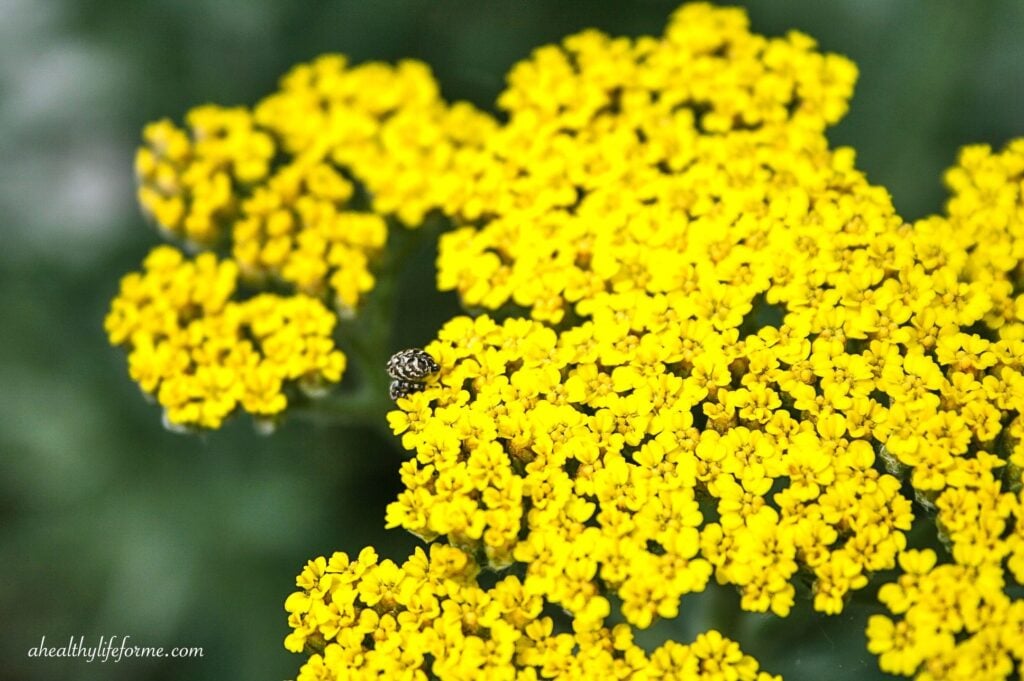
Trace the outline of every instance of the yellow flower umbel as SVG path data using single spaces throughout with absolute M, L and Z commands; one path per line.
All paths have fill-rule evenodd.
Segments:
M 796 572 L 801 568 L 814 577 L 815 608 L 832 614 L 841 610 L 848 590 L 864 587 L 871 572 L 892 568 L 912 519 L 910 504 L 899 492 L 899 480 L 877 471 L 868 432 L 834 407 L 814 420 L 794 406 L 799 398 L 783 387 L 790 379 L 779 356 L 794 351 L 791 343 L 779 343 L 775 328 L 738 342 L 736 334 L 717 333 L 706 320 L 679 320 L 681 311 L 671 306 L 653 309 L 638 296 L 633 319 L 617 322 L 609 311 L 560 333 L 534 321 L 511 319 L 500 325 L 486 317 L 453 319 L 427 349 L 441 365 L 439 380 L 398 403 L 401 410 L 388 415 L 393 428 L 416 457 L 401 468 L 406 489 L 388 509 L 388 522 L 429 539 L 442 535 L 470 551 L 481 550 L 493 566 L 525 563 L 525 586 L 573 612 L 577 628 L 597 626 L 611 612 L 606 593 L 616 593 L 627 621 L 645 629 L 655 617 L 676 617 L 681 597 L 704 588 L 713 571 L 720 582 L 740 586 L 743 608 L 786 615 L 794 601 Z M 713 501 L 713 523 L 698 506 L 699 498 Z M 758 367 L 759 371 L 734 374 L 732 367 Z M 681 339 L 695 336 L 701 344 L 687 348 Z
M 879 427 L 890 466 L 905 471 L 920 502 L 934 511 L 939 537 L 952 559 L 941 563 L 933 550 L 907 551 L 899 556 L 903 574 L 879 590 L 879 598 L 893 617 L 874 615 L 868 625 L 869 650 L 878 654 L 883 671 L 924 680 L 1003 679 L 1024 668 L 1024 599 L 1010 597 L 1024 582 L 1024 499 L 1021 476 L 1024 459 L 1024 308 L 1020 294 L 1020 268 L 1024 255 L 1024 140 L 1015 140 L 999 154 L 984 146 L 967 147 L 961 152 L 959 165 L 946 174 L 953 193 L 945 216 L 928 218 L 915 226 L 955 242 L 965 251 L 956 258 L 957 273 L 919 291 L 933 317 L 932 325 L 918 324 L 914 335 L 931 343 L 930 352 L 905 358 L 903 370 L 890 375 L 901 402 L 890 407 L 892 425 Z M 977 284 L 985 288 L 987 304 L 974 334 L 961 332 L 952 318 L 971 301 L 966 291 Z M 947 257 L 935 247 L 925 254 L 931 258 Z
M 922 678 L 1000 678 L 1021 661 L 1021 603 L 1013 589 L 1024 577 L 1020 488 L 1024 446 L 1024 296 L 1019 295 L 1024 247 L 1024 146 L 1018 140 L 998 154 L 985 147 L 968 147 L 947 178 L 954 192 L 947 214 L 905 224 L 882 188 L 871 186 L 855 167 L 851 149 L 830 149 L 823 131 L 844 113 L 856 69 L 840 57 L 817 54 L 809 38 L 767 39 L 748 33 L 744 13 L 697 4 L 680 9 L 662 38 L 614 39 L 589 31 L 540 50 L 513 70 L 500 101 L 510 119 L 487 143 L 461 217 L 481 222 L 442 236 L 438 282 L 472 307 L 524 310 L 531 319 L 456 318 L 427 349 L 442 367 L 435 383 L 399 402 L 390 423 L 416 457 L 401 470 L 407 489 L 389 509 L 388 523 L 480 553 L 495 567 L 522 562 L 524 588 L 568 609 L 578 632 L 601 627 L 616 595 L 626 620 L 639 628 L 675 614 L 686 593 L 702 590 L 710 576 L 739 588 L 743 609 L 788 614 L 801 575 L 810 577 L 814 609 L 834 615 L 873 574 L 915 561 L 905 538 L 915 516 L 909 489 L 923 523 L 931 513 L 953 562 L 923 572 L 922 588 L 883 589 L 881 599 L 900 620 L 874 617 L 868 635 L 884 671 Z
M 345 368 L 345 357 L 335 346 L 331 335 L 337 319 L 320 301 L 304 295 L 285 296 L 265 294 L 242 300 L 234 299 L 238 269 L 231 260 L 220 261 L 209 252 L 189 261 L 173 247 L 164 246 L 154 249 L 145 260 L 142 272 L 125 276 L 104 325 L 112 343 L 127 349 L 130 376 L 163 406 L 166 422 L 173 426 L 215 429 L 239 407 L 259 419 L 270 419 L 286 409 L 291 385 L 313 393 L 340 379 Z
M 164 406 L 168 424 L 215 428 L 238 406 L 262 418 L 278 415 L 286 408 L 292 384 L 314 391 L 340 379 L 346 361 L 331 340 L 335 320 L 354 318 L 382 268 L 398 269 L 396 258 L 384 258 L 390 224 L 417 229 L 432 211 L 459 211 L 462 168 L 472 165 L 482 143 L 497 123 L 465 103 L 450 105 L 442 99 L 429 69 L 419 62 L 349 66 L 341 55 L 326 55 L 296 67 L 281 80 L 280 88 L 251 108 L 204 105 L 188 112 L 184 129 L 165 119 L 147 126 L 136 159 L 139 203 L 165 236 L 182 241 L 189 250 L 215 250 L 231 257 L 220 261 L 209 252 L 188 263 L 174 249 L 156 249 L 146 261 L 144 273 L 127 276 L 106 323 L 111 342 L 129 349 L 130 375 Z M 381 351 L 388 321 L 375 319 L 360 345 Z M 265 295 L 230 301 L 237 281 L 247 291 L 270 288 L 297 296 Z M 362 395 L 355 401 L 380 405 L 386 395 Z M 388 309 L 386 291 L 380 308 Z
M 771 681 L 779 679 L 761 671 L 755 659 L 742 653 L 738 645 L 714 631 L 699 635 L 694 643 L 685 645 L 669 641 L 648 655 L 634 642 L 628 625 L 585 631 L 557 631 L 553 618 L 542 614 L 546 599 L 528 591 L 516 576 L 506 576 L 489 589 L 477 582 L 478 566 L 468 554 L 452 546 L 433 544 L 428 554 L 420 548 L 401 566 L 390 560 L 379 560 L 373 548 L 366 548 L 354 559 L 341 552 L 311 560 L 296 580 L 298 588 L 285 602 L 292 631 L 284 643 L 289 650 L 310 655 L 297 676 L 297 681 L 332 681 L 344 679 L 389 679 L 502 680 L 550 678 L 579 680 L 610 679 L 713 681 Z
M 864 587 L 872 573 L 894 567 L 913 517 L 897 477 L 877 471 L 872 429 L 887 415 L 883 369 L 904 357 L 892 326 L 915 328 L 914 307 L 890 309 L 925 248 L 895 214 L 887 194 L 864 181 L 849 150 L 831 150 L 822 132 L 845 111 L 856 69 L 845 59 L 817 53 L 804 35 L 769 40 L 748 32 L 744 13 L 700 4 L 681 8 L 662 38 L 612 39 L 591 30 L 544 49 L 513 69 L 501 101 L 510 119 L 485 148 L 494 158 L 474 185 L 484 226 L 464 228 L 441 238 L 439 287 L 458 289 L 466 305 L 498 308 L 510 302 L 528 309 L 534 320 L 454 319 L 429 348 L 442 367 L 439 383 L 401 402 L 391 424 L 418 456 L 402 469 L 408 489 L 389 510 L 389 524 L 484 552 L 494 566 L 524 562 L 527 587 L 570 610 L 578 627 L 597 627 L 609 613 L 608 591 L 619 597 L 626 620 L 640 627 L 677 614 L 682 596 L 703 590 L 710 576 L 739 588 L 745 610 L 789 613 L 799 570 L 813 579 L 814 608 L 837 614 L 850 591 Z M 979 284 L 968 287 L 954 321 L 967 327 L 982 317 L 987 298 Z M 947 276 L 928 261 L 923 277 Z M 517 169 L 500 183 L 492 174 Z M 711 500 L 710 518 L 697 503 Z
M 464 103 L 449 104 L 443 100 L 428 67 L 420 62 L 404 61 L 393 67 L 378 62 L 349 67 L 341 55 L 324 55 L 310 64 L 300 65 L 282 79 L 280 91 L 260 102 L 254 109 L 255 119 L 279 138 L 285 151 L 295 156 L 329 161 L 350 171 L 369 192 L 375 212 L 396 215 L 406 227 L 418 228 L 427 213 L 437 208 L 458 209 L 458 191 L 462 182 L 463 167 L 475 158 L 476 151 L 498 124 L 489 116 Z
M 314 296 L 328 298 L 346 317 L 354 314 L 363 296 L 375 286 L 372 265 L 387 241 L 388 215 L 409 229 L 419 227 L 432 210 L 459 211 L 460 169 L 471 163 L 481 142 L 497 124 L 464 102 L 451 105 L 441 99 L 435 80 L 426 65 L 410 61 L 394 66 L 376 62 L 350 67 L 341 55 L 326 55 L 295 68 L 282 79 L 280 88 L 250 109 L 203 106 L 188 112 L 185 130 L 164 119 L 146 127 L 136 161 L 140 204 L 162 231 L 199 248 L 228 244 L 245 280 L 257 284 L 276 280 Z
M 496 309 L 509 302 L 529 309 L 534 319 L 559 322 L 574 304 L 590 301 L 599 292 L 700 290 L 713 305 L 743 317 L 746 302 L 765 288 L 767 263 L 777 268 L 787 261 L 770 258 L 800 248 L 800 236 L 825 244 L 856 204 L 846 188 L 862 183 L 848 150 L 832 155 L 822 132 L 844 114 L 856 74 L 854 65 L 841 57 L 816 53 L 812 39 L 794 32 L 784 39 L 767 39 L 749 32 L 744 12 L 696 4 L 679 9 L 662 38 L 611 38 L 592 30 L 567 38 L 562 45 L 542 47 L 512 70 L 498 104 L 508 112 L 509 122 L 490 138 L 463 212 L 468 219 L 483 219 L 483 229 L 466 228 L 442 237 L 439 261 L 438 287 L 457 290 L 467 305 Z M 795 233 L 788 228 L 818 200 L 829 196 L 846 200 L 845 209 Z M 716 292 L 710 284 L 728 281 L 723 276 L 743 277 L 739 290 Z M 875 192 L 881 210 L 889 209 L 884 192 Z

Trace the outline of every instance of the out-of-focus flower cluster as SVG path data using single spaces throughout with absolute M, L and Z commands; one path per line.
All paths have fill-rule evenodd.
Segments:
M 205 255 L 197 265 L 129 275 L 112 307 L 108 329 L 111 342 L 129 350 L 132 376 L 164 405 L 169 423 L 215 429 L 237 403 L 258 416 L 279 413 L 287 404 L 282 382 L 296 377 L 295 368 L 261 366 L 257 375 L 250 368 L 250 327 L 232 306 L 228 321 L 214 320 L 206 300 L 177 302 L 181 287 L 221 291 L 229 280 L 232 294 L 237 280 L 244 296 L 266 288 L 296 292 L 300 297 L 261 296 L 236 307 L 292 327 L 304 307 L 322 300 L 342 318 L 352 317 L 375 283 L 374 266 L 387 242 L 389 221 L 418 228 L 431 210 L 458 211 L 460 167 L 476 157 L 471 152 L 496 125 L 492 119 L 466 104 L 446 104 L 425 64 L 404 61 L 395 67 L 376 62 L 350 68 L 343 57 L 329 54 L 295 68 L 282 79 L 280 89 L 250 108 L 204 105 L 189 111 L 184 129 L 165 119 L 146 126 L 136 160 L 139 203 L 166 236 L 184 243 L 189 250 L 221 250 L 230 256 L 217 269 Z M 332 364 L 317 380 L 339 381 L 345 360 L 337 350 L 318 350 Z M 216 334 L 217 351 L 207 351 L 210 342 L 196 336 L 215 324 L 225 327 Z M 147 263 L 173 263 L 164 246 L 153 253 Z M 295 346 L 283 349 L 297 354 L 290 364 L 298 365 L 305 349 Z M 331 343 L 331 327 L 321 325 L 320 342 Z M 192 322 L 199 316 L 205 320 L 202 329 Z
M 231 260 L 220 261 L 210 252 L 188 261 L 173 247 L 165 246 L 154 249 L 143 263 L 143 272 L 126 275 L 105 323 L 111 342 L 128 348 L 129 373 L 144 391 L 158 399 L 170 424 L 214 429 L 239 407 L 260 418 L 274 417 L 288 406 L 284 388 L 291 383 L 311 393 L 340 378 L 347 361 L 330 338 L 337 318 L 318 300 L 302 294 L 287 296 L 265 294 L 236 301 L 237 267 Z
M 436 82 L 425 65 L 410 61 L 394 67 L 379 62 L 350 67 L 341 55 L 327 55 L 295 68 L 282 79 L 280 89 L 249 109 L 206 105 L 189 111 L 184 130 L 166 119 L 147 126 L 136 161 L 141 205 L 163 231 L 202 247 L 228 242 L 244 278 L 259 283 L 266 279 L 286 282 L 302 292 L 328 297 L 344 311 L 351 312 L 374 283 L 369 264 L 387 239 L 386 215 L 395 215 L 406 227 L 418 227 L 432 209 L 456 210 L 460 168 L 496 123 L 467 104 L 449 105 L 440 98 Z
M 469 554 L 449 545 L 433 544 L 428 554 L 419 548 L 401 567 L 390 560 L 380 561 L 372 548 L 364 549 L 355 560 L 341 552 L 311 560 L 296 580 L 299 589 L 285 601 L 292 632 L 285 641 L 287 649 L 310 654 L 296 681 L 332 681 L 336 679 L 407 679 L 498 680 L 554 678 L 565 679 L 650 679 L 764 681 L 779 679 L 759 670 L 757 662 L 716 631 L 706 632 L 689 645 L 667 642 L 648 654 L 634 642 L 629 625 L 570 633 L 556 631 L 552 618 L 544 614 L 545 598 L 527 591 L 516 576 L 506 576 L 489 589 L 477 582 L 478 566 Z

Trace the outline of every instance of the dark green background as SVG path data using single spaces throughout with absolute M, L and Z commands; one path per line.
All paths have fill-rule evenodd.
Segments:
M 132 155 L 143 123 L 205 103 L 250 104 L 271 90 L 288 67 L 326 51 L 344 51 L 356 61 L 415 57 L 431 63 L 446 95 L 488 107 L 502 87 L 505 70 L 535 47 L 587 26 L 628 35 L 659 32 L 675 2 L 606 2 L 415 0 L 298 3 L 251 0 L 116 2 L 2 0 L 0 6 L 0 387 L 0 679 L 281 679 L 293 677 L 302 659 L 283 650 L 286 618 L 281 605 L 308 557 L 375 544 L 385 555 L 401 559 L 414 541 L 407 534 L 383 531 L 383 508 L 398 490 L 399 451 L 373 430 L 320 429 L 294 422 L 269 439 L 255 435 L 245 417 L 204 438 L 172 435 L 160 427 L 158 410 L 145 402 L 128 378 L 122 355 L 106 346 L 101 321 L 121 275 L 135 268 L 156 239 L 133 205 Z M 854 146 L 872 182 L 889 187 L 902 214 L 911 219 L 940 209 L 944 196 L 940 177 L 962 144 L 980 141 L 1001 145 L 1024 128 L 1024 2 L 933 0 L 760 1 L 747 3 L 755 30 L 772 36 L 798 28 L 860 64 L 861 76 L 851 111 L 831 139 Z M 806 603 L 786 622 L 748 615 L 732 620 L 715 609 L 736 600 L 731 592 L 715 589 L 691 603 L 673 635 L 684 639 L 715 622 L 772 670 L 794 679 L 878 679 L 876 660 L 864 651 L 863 626 L 870 602 L 824 622 L 808 616 Z M 75 636 L 130 635 L 140 646 L 202 645 L 202 660 L 97 662 L 29 660 L 25 653 L 45 635 L 50 645 Z M 453 298 L 430 293 L 431 255 L 427 248 L 405 275 L 401 346 L 423 343 L 454 308 Z

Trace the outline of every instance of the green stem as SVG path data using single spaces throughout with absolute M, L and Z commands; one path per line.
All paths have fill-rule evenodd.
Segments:
M 709 627 L 717 630 L 725 636 L 734 637 L 742 614 L 738 601 L 738 595 L 732 585 L 708 585 L 709 604 L 706 616 Z
M 389 407 L 386 401 L 378 400 L 368 391 L 364 390 L 350 395 L 334 395 L 323 398 L 315 399 L 294 406 L 290 413 L 299 418 L 327 425 L 356 426 L 365 426 L 381 422 Z
M 386 422 L 386 413 L 393 408 L 388 396 L 389 380 L 385 368 L 391 347 L 396 319 L 396 284 L 408 257 L 413 253 L 424 238 L 436 238 L 445 221 L 435 218 L 428 218 L 420 229 L 410 230 L 391 224 L 388 247 L 381 255 L 376 274 L 376 286 L 365 298 L 355 318 L 339 323 L 337 334 L 339 346 L 348 356 L 358 387 L 355 391 L 340 391 L 330 395 L 298 404 L 290 411 L 297 417 L 318 423 L 354 427 L 373 427 L 389 442 L 395 442 Z

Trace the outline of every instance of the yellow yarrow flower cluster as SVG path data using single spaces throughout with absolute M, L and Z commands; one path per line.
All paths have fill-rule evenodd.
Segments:
M 525 563 L 525 587 L 572 611 L 578 628 L 598 626 L 609 614 L 608 590 L 622 600 L 622 614 L 634 625 L 647 628 L 655 617 L 675 617 L 684 594 L 703 590 L 713 571 L 719 582 L 740 586 L 744 609 L 788 614 L 793 602 L 799 568 L 813 574 L 816 609 L 839 613 L 848 590 L 864 587 L 870 573 L 893 567 L 912 520 L 911 503 L 900 494 L 898 479 L 875 470 L 869 429 L 834 409 L 816 421 L 802 416 L 795 406 L 805 382 L 794 381 L 777 355 L 787 352 L 774 327 L 740 341 L 736 333 L 717 333 L 706 320 L 683 320 L 684 295 L 656 310 L 634 296 L 635 318 L 616 321 L 610 310 L 560 333 L 535 321 L 511 319 L 499 325 L 488 317 L 453 319 L 427 349 L 442 367 L 437 382 L 401 401 L 388 420 L 416 457 L 402 466 L 405 489 L 388 509 L 388 526 L 401 526 L 429 540 L 441 535 L 468 550 L 483 552 L 492 566 Z M 805 338 L 794 351 L 803 358 L 811 349 Z M 701 499 L 713 501 L 711 517 L 698 506 Z
M 1004 150 L 996 153 L 987 145 L 972 145 L 961 150 L 958 165 L 947 172 L 945 180 L 953 192 L 947 206 L 947 222 L 951 236 L 968 252 L 966 269 L 971 279 L 985 283 L 992 298 L 992 309 L 985 317 L 986 326 L 996 331 L 1001 339 L 1024 340 L 1024 295 L 1019 292 L 1020 264 L 1024 258 L 1024 188 L 1020 185 L 1024 179 L 1024 138 L 1010 141 Z
M 1010 597 L 1014 585 L 1024 585 L 1024 502 L 1021 473 L 1024 462 L 1024 392 L 1024 306 L 1020 295 L 1020 264 L 1024 257 L 1024 140 L 1016 140 L 996 154 L 988 146 L 969 146 L 961 152 L 959 165 L 946 174 L 953 193 L 945 217 L 928 218 L 921 227 L 941 228 L 967 252 L 961 278 L 984 285 L 992 300 L 982 320 L 986 336 L 939 332 L 933 355 L 946 376 L 923 369 L 914 372 L 918 383 L 934 382 L 936 392 L 918 389 L 916 401 L 928 400 L 941 406 L 905 412 L 885 444 L 889 466 L 906 470 L 920 501 L 935 512 L 939 538 L 947 548 L 951 561 L 940 564 L 934 550 L 908 551 L 899 557 L 904 574 L 881 589 L 878 596 L 893 617 L 875 615 L 868 624 L 869 649 L 879 655 L 882 670 L 917 679 L 1004 679 L 1015 669 L 1024 673 L 1024 599 Z
M 412 60 L 392 66 L 376 62 L 350 67 L 341 55 L 326 55 L 296 67 L 282 79 L 280 89 L 250 108 L 206 105 L 188 112 L 185 130 L 164 119 L 146 127 L 136 159 L 140 204 L 164 232 L 201 248 L 228 243 L 244 278 L 249 282 L 280 281 L 308 294 L 329 298 L 343 314 L 351 314 L 374 284 L 371 264 L 387 242 L 387 216 L 393 215 L 408 228 L 418 227 L 433 209 L 457 209 L 459 186 L 458 169 L 475 156 L 472 151 L 495 125 L 494 120 L 464 103 L 450 105 L 442 99 L 428 67 Z
M 466 305 L 496 309 L 509 302 L 529 309 L 534 319 L 559 322 L 573 306 L 607 290 L 660 292 L 706 283 L 692 270 L 705 262 L 747 271 L 751 293 L 763 288 L 761 271 L 751 271 L 750 252 L 793 251 L 800 236 L 769 227 L 803 211 L 824 190 L 842 194 L 851 180 L 849 151 L 832 157 L 821 131 L 844 114 L 856 74 L 854 65 L 841 57 L 816 53 L 812 39 L 795 32 L 783 39 L 768 39 L 748 32 L 745 12 L 695 3 L 676 12 L 663 38 L 614 39 L 592 30 L 571 37 L 561 45 L 544 47 L 510 71 L 508 88 L 498 100 L 510 119 L 488 142 L 464 212 L 469 219 L 483 218 L 483 229 L 468 227 L 442 237 L 438 281 L 441 290 L 457 289 Z M 714 302 L 742 312 L 744 291 Z M 809 238 L 823 239 L 822 231 L 808 225 Z
M 902 485 L 936 521 L 962 579 L 986 572 L 986 600 L 1016 614 L 1011 583 L 1021 583 L 1020 520 L 1024 299 L 1021 295 L 1024 143 L 1017 141 L 998 154 L 985 147 L 968 147 L 947 179 L 954 191 L 947 214 L 907 224 L 896 214 L 885 191 L 866 182 L 848 149 L 830 149 L 822 131 L 844 113 L 856 70 L 842 58 L 818 54 L 804 35 L 771 41 L 748 33 L 744 13 L 700 4 L 680 9 L 662 39 L 612 39 L 590 31 L 542 49 L 513 70 L 500 101 L 510 118 L 483 151 L 495 160 L 477 175 L 462 217 L 482 221 L 442 237 L 438 286 L 457 290 L 468 307 L 525 309 L 533 320 L 454 319 L 428 349 L 442 367 L 436 383 L 400 402 L 390 424 L 416 456 L 402 470 L 407 489 L 389 509 L 389 523 L 481 553 L 494 566 L 525 562 L 525 588 L 569 609 L 579 630 L 598 627 L 609 612 L 608 591 L 619 597 L 627 621 L 644 628 L 657 616 L 674 617 L 684 594 L 702 589 L 710 574 L 740 589 L 743 609 L 787 614 L 801 574 L 811 576 L 814 608 L 833 615 L 874 573 L 896 567 L 915 513 Z M 917 661 L 948 659 L 953 645 L 970 651 L 984 638 L 1009 655 L 1001 619 L 980 619 L 921 645 L 903 642 L 904 662 L 882 659 L 883 669 L 913 675 Z
M 162 406 L 169 425 L 215 429 L 239 407 L 260 419 L 269 419 L 286 409 L 291 386 L 314 392 L 340 379 L 346 364 L 345 356 L 336 349 L 331 335 L 337 319 L 320 301 L 301 294 L 290 296 L 263 294 L 243 300 L 234 299 L 239 269 L 231 260 L 219 260 L 207 252 L 190 261 L 170 245 L 155 248 L 144 261 L 142 272 L 125 275 L 104 324 L 112 343 L 127 349 L 130 376 Z
M 473 164 L 480 144 L 497 123 L 467 104 L 444 102 L 429 69 L 419 62 L 350 64 L 341 55 L 326 55 L 296 67 L 282 79 L 278 90 L 251 107 L 200 106 L 187 113 L 184 129 L 165 119 L 146 126 L 136 160 L 139 203 L 166 236 L 183 242 L 190 249 L 228 252 L 231 258 L 219 261 L 210 253 L 186 263 L 176 251 L 158 248 L 146 261 L 144 273 L 128 275 L 107 319 L 110 341 L 129 350 L 130 374 L 163 405 L 169 424 L 216 428 L 238 405 L 262 417 L 277 415 L 286 407 L 288 386 L 296 382 L 309 389 L 340 379 L 346 359 L 332 344 L 333 317 L 321 300 L 343 318 L 353 317 L 373 286 L 392 223 L 419 228 L 431 211 L 457 211 L 462 199 L 461 167 Z M 299 294 L 229 301 L 237 282 L 247 291 L 270 288 Z
M 253 111 L 257 121 L 281 140 L 286 153 L 329 160 L 351 172 L 370 194 L 375 212 L 395 215 L 408 227 L 419 227 L 427 213 L 438 208 L 457 212 L 463 169 L 476 161 L 477 149 L 496 127 L 495 120 L 466 103 L 445 103 L 427 66 L 415 61 L 402 61 L 395 67 L 375 62 L 349 68 L 341 55 L 326 55 L 307 65 L 298 66 L 282 79 L 280 91 L 260 102 Z
M 593 627 L 609 613 L 602 589 L 617 593 L 628 621 L 645 628 L 655 616 L 675 617 L 682 595 L 703 589 L 710 575 L 741 588 L 744 609 L 789 613 L 799 569 L 812 574 L 815 608 L 838 613 L 849 591 L 863 587 L 872 573 L 893 567 L 913 517 L 897 478 L 874 469 L 873 427 L 886 416 L 879 380 L 888 363 L 901 376 L 903 358 L 891 328 L 908 322 L 909 303 L 882 320 L 917 260 L 916 240 L 897 217 L 885 192 L 866 184 L 848 150 L 830 151 L 822 130 L 844 112 L 856 70 L 845 59 L 816 53 L 810 40 L 797 34 L 773 41 L 749 33 L 743 12 L 693 4 L 679 10 L 662 39 L 612 39 L 590 31 L 539 51 L 513 70 L 501 102 L 511 113 L 500 133 L 519 142 L 487 147 L 499 160 L 522 166 L 516 183 L 481 183 L 489 222 L 442 237 L 439 284 L 460 289 L 465 304 L 498 307 L 512 300 L 540 321 L 563 322 L 560 332 L 529 321 L 454 320 L 428 349 L 442 365 L 440 384 L 402 402 L 392 425 L 418 457 L 402 471 L 408 488 L 388 513 L 390 524 L 484 550 L 492 564 L 527 563 L 526 582 Z M 983 315 L 975 304 L 954 321 L 968 326 Z M 488 480 L 477 480 L 477 457 L 487 461 Z M 714 501 L 711 518 L 697 507 L 703 497 Z
M 1024 599 L 1011 600 L 1005 592 L 1006 583 L 998 559 L 975 565 L 952 563 L 936 565 L 937 555 L 930 550 L 904 552 L 899 559 L 903 572 L 896 582 L 887 584 L 879 591 L 879 599 L 899 620 L 876 614 L 870 618 L 867 631 L 869 650 L 879 656 L 881 669 L 889 673 L 927 681 L 996 681 L 1009 678 L 1014 670 L 1024 672 Z
M 143 132 L 144 145 L 136 154 L 136 171 L 139 184 L 138 197 L 142 209 L 166 235 L 181 238 L 198 245 L 209 246 L 217 242 L 236 211 L 235 185 L 255 183 L 265 178 L 276 150 L 273 140 L 268 134 L 255 128 L 249 111 L 241 107 L 232 108 L 207 105 L 191 109 L 187 116 L 187 131 L 179 128 L 166 119 L 147 125 Z
M 433 544 L 429 554 L 419 548 L 401 567 L 390 560 L 380 560 L 372 548 L 365 549 L 354 559 L 341 552 L 311 560 L 296 580 L 299 589 L 285 603 L 292 631 L 284 643 L 289 650 L 310 655 L 297 676 L 297 681 L 333 681 L 337 679 L 542 679 L 675 679 L 690 681 L 771 681 L 779 678 L 760 671 L 755 659 L 742 653 L 737 644 L 714 631 L 699 635 L 692 645 L 667 642 L 648 655 L 633 640 L 630 628 L 625 624 L 589 631 L 559 631 L 551 617 L 543 615 L 544 597 L 528 592 L 516 576 L 506 576 L 489 589 L 478 585 L 478 567 L 469 554 L 449 545 Z

